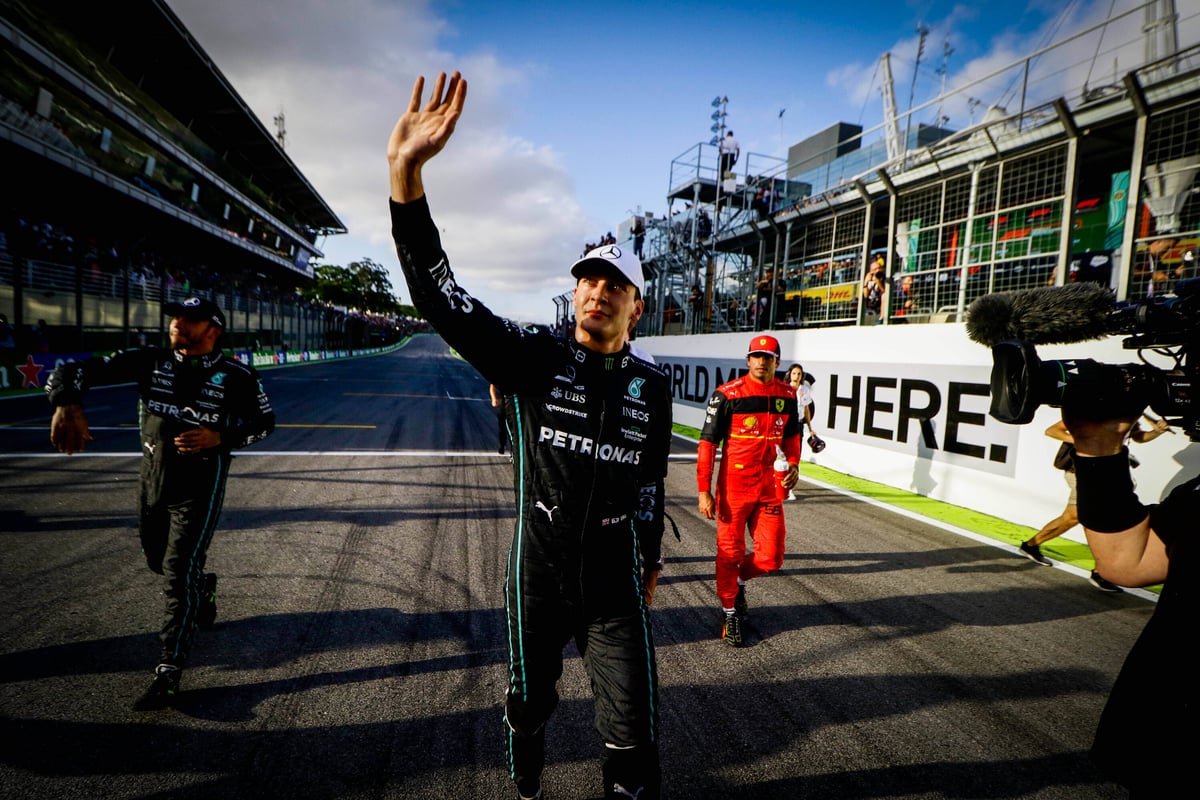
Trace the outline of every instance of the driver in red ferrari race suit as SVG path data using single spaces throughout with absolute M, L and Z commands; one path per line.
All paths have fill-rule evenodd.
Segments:
M 722 639 L 733 648 L 742 646 L 742 624 L 749 611 L 744 586 L 751 580 L 781 567 L 785 550 L 785 524 L 782 500 L 798 478 L 801 430 L 795 391 L 788 383 L 776 378 L 781 346 L 773 336 L 759 334 L 752 339 L 747 357 L 748 374 L 718 387 L 709 400 L 698 449 L 697 476 L 700 514 L 717 522 L 716 586 L 722 609 Z M 713 467 L 716 450 L 723 440 L 724 446 L 713 499 Z M 786 474 L 776 477 L 777 448 L 781 448 L 788 464 Z M 753 540 L 753 553 L 747 553 L 745 543 L 747 528 Z

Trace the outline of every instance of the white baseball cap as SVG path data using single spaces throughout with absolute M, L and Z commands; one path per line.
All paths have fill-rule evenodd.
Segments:
M 633 252 L 616 245 L 603 245 L 588 252 L 573 264 L 570 271 L 573 277 L 579 278 L 584 272 L 582 265 L 591 262 L 601 262 L 617 272 L 626 279 L 628 283 L 636 288 L 640 297 L 645 295 L 645 281 L 641 263 Z

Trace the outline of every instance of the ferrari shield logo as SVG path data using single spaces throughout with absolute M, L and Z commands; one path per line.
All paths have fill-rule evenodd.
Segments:
M 775 398 L 775 409 L 776 413 L 783 413 L 785 406 L 786 400 L 782 398 Z

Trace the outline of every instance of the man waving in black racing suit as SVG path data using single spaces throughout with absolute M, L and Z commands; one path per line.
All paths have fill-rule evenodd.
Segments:
M 639 259 L 614 244 L 592 250 L 572 266 L 576 328 L 566 341 L 543 331 L 524 330 L 498 317 L 456 284 L 430 214 L 421 179 L 421 166 L 444 147 L 463 108 L 467 84 L 456 73 L 448 81 L 442 74 L 426 107 L 420 108 L 424 79 L 416 80 L 409 108 L 396 125 L 389 142 L 392 233 L 414 303 L 447 341 L 505 396 L 514 454 L 517 519 L 507 570 L 506 595 L 510 665 L 505 715 L 510 772 L 520 798 L 541 798 L 545 725 L 557 703 L 564 645 L 574 637 L 595 694 L 595 724 L 605 744 L 601 768 L 605 797 L 658 798 L 661 784 L 657 738 L 657 672 L 648 612 L 661 563 L 663 487 L 671 434 L 671 407 L 667 378 L 651 364 L 631 354 L 626 343 L 629 327 L 642 314 L 644 278 Z
M 82 450 L 91 437 L 81 403 L 84 392 L 93 386 L 135 382 L 139 385 L 139 412 L 142 455 L 139 532 L 148 568 L 166 577 L 166 605 L 159 662 L 151 685 L 134 704 L 134 710 L 154 710 L 173 703 L 197 626 L 209 627 L 215 619 L 216 575 L 204 572 L 207 551 L 220 514 L 232 450 L 266 438 L 275 428 L 274 414 L 255 369 L 226 357 L 216 344 L 226 326 L 223 311 L 211 301 L 194 297 L 162 308 L 172 318 L 169 328 L 170 350 L 154 347 L 123 350 L 106 357 L 66 363 L 55 369 L 45 387 L 55 411 L 51 421 L 51 442 L 68 455 Z

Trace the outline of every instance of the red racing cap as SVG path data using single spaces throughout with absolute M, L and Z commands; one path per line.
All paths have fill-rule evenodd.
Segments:
M 774 337 L 766 335 L 757 335 L 751 340 L 747 355 L 762 354 L 772 355 L 777 358 L 781 357 L 781 350 L 778 340 Z

